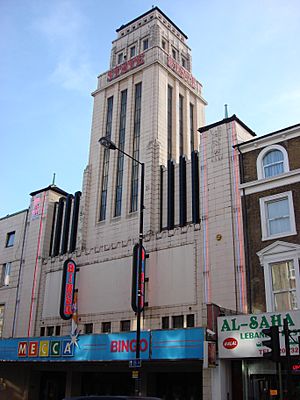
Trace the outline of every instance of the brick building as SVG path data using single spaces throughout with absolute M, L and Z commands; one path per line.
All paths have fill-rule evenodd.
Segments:
M 220 338 L 221 358 L 231 358 L 236 365 L 240 364 L 240 373 L 243 369 L 243 378 L 244 392 L 251 398 L 259 398 L 273 389 L 279 393 L 280 385 L 276 363 L 262 358 L 265 350 L 261 342 L 265 338 L 261 331 L 274 325 L 279 327 L 280 347 L 283 376 L 283 391 L 289 393 L 290 399 L 299 398 L 300 390 L 300 381 L 297 375 L 286 378 L 294 363 L 299 361 L 298 333 L 293 331 L 294 339 L 289 339 L 292 357 L 289 366 L 283 357 L 286 351 L 283 332 L 283 321 L 285 317 L 291 330 L 300 329 L 300 277 L 299 272 L 300 238 L 299 234 L 300 226 L 300 162 L 299 158 L 300 142 L 300 123 L 251 140 L 236 146 L 240 155 L 240 166 L 241 174 L 240 189 L 242 198 L 244 222 L 246 266 L 249 312 L 249 316 L 235 316 L 235 329 L 231 329 L 229 320 L 225 318 L 220 319 L 219 334 Z M 224 349 L 228 335 L 234 341 L 235 349 Z M 243 342 L 247 342 L 248 350 L 243 350 Z

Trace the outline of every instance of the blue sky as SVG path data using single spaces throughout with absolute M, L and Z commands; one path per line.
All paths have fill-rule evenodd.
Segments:
M 1 186 L 0 217 L 28 207 L 30 199 L 29 193 L 49 185 L 55 171 L 57 186 L 71 193 L 81 189 L 83 171 L 87 164 L 93 100 L 90 94 L 96 87 L 98 75 L 108 69 L 112 41 L 116 38 L 116 29 L 150 9 L 152 5 L 158 6 L 189 38 L 188 42 L 193 54 L 193 74 L 203 85 L 203 94 L 208 103 L 206 110 L 206 124 L 223 119 L 225 102 L 229 105 L 229 115 L 234 113 L 259 135 L 274 131 L 300 122 L 300 41 L 300 4 L 298 0 L 209 0 L 164 0 L 160 1 L 136 0 L 109 1 L 102 0 L 0 0 L 0 129 L 1 161 L 0 170 Z

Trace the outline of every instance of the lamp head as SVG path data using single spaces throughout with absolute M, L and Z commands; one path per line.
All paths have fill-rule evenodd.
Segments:
M 99 139 L 99 143 L 106 148 L 112 150 L 116 150 L 117 148 L 117 147 L 114 142 L 113 142 L 109 139 L 106 137 L 102 137 Z

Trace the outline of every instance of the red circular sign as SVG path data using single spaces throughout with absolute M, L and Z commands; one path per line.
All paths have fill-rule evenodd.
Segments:
M 234 338 L 226 338 L 223 342 L 223 347 L 229 350 L 231 350 L 237 347 L 238 345 L 238 341 Z

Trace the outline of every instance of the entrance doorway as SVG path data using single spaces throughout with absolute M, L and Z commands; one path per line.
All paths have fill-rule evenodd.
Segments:
M 156 395 L 160 398 L 167 400 L 202 400 L 202 374 L 195 372 L 185 373 L 181 372 L 177 372 L 163 373 L 161 372 L 156 374 Z
M 249 399 L 258 400 L 267 400 L 271 399 L 274 400 L 279 399 L 279 391 L 277 379 L 277 375 L 262 375 L 258 374 L 256 375 L 252 375 L 250 376 Z M 277 390 L 278 396 L 274 395 L 271 395 L 271 390 Z
M 64 398 L 65 394 L 66 376 L 66 372 L 62 372 L 44 371 L 41 376 L 40 383 L 39 400 L 60 400 Z
M 82 383 L 81 394 L 84 395 L 132 395 L 134 391 L 133 380 L 130 373 L 125 372 L 121 373 L 113 372 L 115 373 L 93 373 L 89 372 L 82 374 Z

